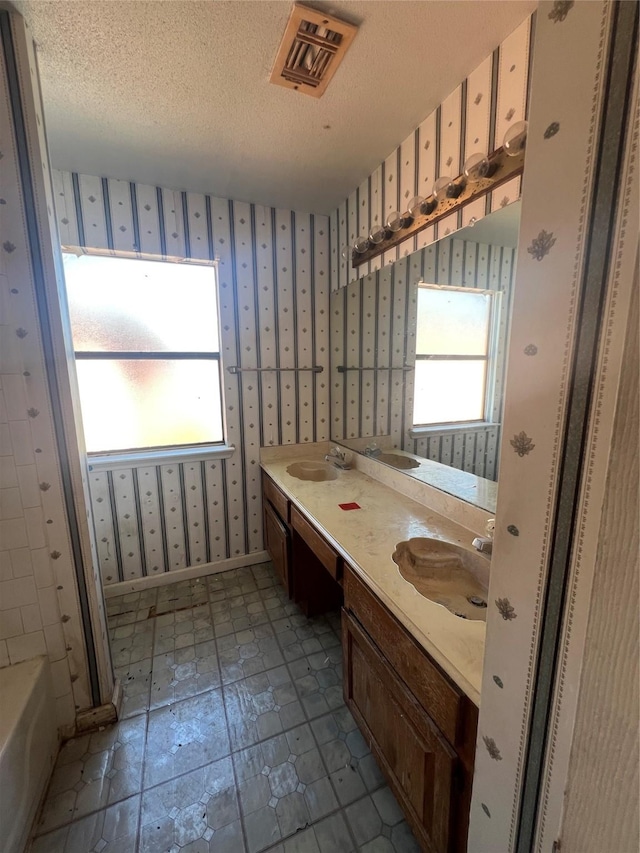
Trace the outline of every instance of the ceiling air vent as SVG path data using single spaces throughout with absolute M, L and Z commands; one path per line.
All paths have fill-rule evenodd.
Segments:
M 317 98 L 322 96 L 356 34 L 357 27 L 334 17 L 296 3 L 293 8 L 271 73 L 270 82 L 305 93 Z

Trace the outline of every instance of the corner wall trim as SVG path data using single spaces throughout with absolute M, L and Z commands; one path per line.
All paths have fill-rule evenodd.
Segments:
M 577 331 L 571 370 L 569 398 L 562 444 L 562 453 L 548 575 L 542 608 L 537 670 L 532 688 L 533 697 L 515 850 L 519 853 L 527 853 L 534 849 L 534 836 L 539 815 L 545 758 L 550 734 L 549 725 L 554 686 L 558 677 L 560 640 L 568 593 L 568 580 L 575 541 L 581 485 L 588 474 L 583 465 L 587 438 L 587 429 L 595 394 L 596 363 L 604 319 L 602 309 L 609 281 L 613 235 L 618 214 L 618 203 L 623 172 L 623 155 L 627 136 L 625 128 L 630 115 L 638 28 L 638 6 L 633 3 L 617 2 L 613 6 L 591 202 L 588 214 L 588 227 L 579 300 L 576 313 Z

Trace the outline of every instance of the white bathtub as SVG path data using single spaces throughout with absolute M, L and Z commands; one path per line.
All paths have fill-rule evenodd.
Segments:
M 0 670 L 0 843 L 3 853 L 22 853 L 26 847 L 38 806 L 48 783 L 59 746 L 50 669 L 48 660 L 42 656 Z

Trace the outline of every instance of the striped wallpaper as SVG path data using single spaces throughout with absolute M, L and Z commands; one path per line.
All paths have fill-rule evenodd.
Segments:
M 344 417 L 345 406 L 329 415 L 329 291 L 344 286 L 359 275 L 340 260 L 340 248 L 417 192 L 426 194 L 438 172 L 458 172 L 467 152 L 496 147 L 508 125 L 527 114 L 529 50 L 534 18 L 530 18 L 500 45 L 330 217 L 303 214 L 128 182 L 66 172 L 54 172 L 57 220 L 63 245 L 191 259 L 219 259 L 222 354 L 224 366 L 323 367 L 325 373 L 297 372 L 224 374 L 227 440 L 237 448 L 233 458 L 92 472 L 90 484 L 102 580 L 107 584 L 262 550 L 259 446 L 328 439 L 331 419 Z M 366 299 L 384 298 L 387 292 L 399 295 L 402 266 L 380 272 L 385 264 L 429 244 L 442 235 L 519 196 L 519 178 L 484 198 L 359 270 L 377 278 L 373 290 L 367 277 Z M 394 378 L 386 395 L 388 377 L 380 376 L 374 390 L 375 407 L 399 435 L 407 428 L 404 381 Z M 488 453 L 486 469 L 488 476 L 495 463 L 495 454 Z M 378 414 L 380 430 L 386 421 Z
M 527 117 L 528 108 L 531 53 L 535 24 L 535 13 L 526 20 L 449 95 L 383 163 L 356 188 L 331 216 L 331 261 L 332 287 L 336 289 L 380 269 L 390 262 L 426 246 L 448 233 L 468 225 L 473 216 L 477 220 L 486 214 L 520 197 L 520 177 L 515 178 L 488 195 L 473 202 L 355 270 L 341 256 L 342 247 L 353 244 L 358 235 L 367 235 L 374 224 L 384 222 L 391 211 L 405 210 L 409 199 L 416 195 L 428 196 L 436 178 L 442 175 L 459 176 L 466 158 L 477 151 L 490 152 L 500 146 L 505 132 L 510 125 Z
M 480 243 L 449 237 L 370 274 L 331 294 L 331 438 L 335 440 L 390 435 L 394 446 L 492 480 L 497 480 L 503 398 L 506 347 L 508 341 L 515 254 L 515 248 Z M 495 394 L 492 414 L 493 426 L 465 431 L 441 431 L 428 438 L 412 439 L 409 433 L 412 423 L 413 401 L 413 371 L 401 369 L 415 362 L 416 284 L 421 279 L 428 283 L 496 290 L 503 293 L 495 336 Z M 339 373 L 338 366 L 363 369 Z
M 91 472 L 90 486 L 102 581 L 106 584 L 170 571 L 262 550 L 259 446 L 327 440 L 328 436 L 329 385 L 328 322 L 329 294 L 329 235 L 328 218 L 121 181 L 64 172 L 53 172 L 61 243 L 66 245 L 154 255 L 219 260 L 221 330 L 227 440 L 237 448 L 232 458 Z M 301 368 L 320 365 L 325 372 L 255 373 L 250 368 L 263 367 Z M 246 372 L 231 376 L 226 367 L 240 365 Z

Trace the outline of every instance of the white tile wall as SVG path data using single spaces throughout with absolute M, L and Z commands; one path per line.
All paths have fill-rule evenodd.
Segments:
M 13 577 L 16 578 L 27 577 L 33 575 L 33 566 L 31 556 L 31 551 L 27 548 L 22 549 L 17 549 L 11 552 L 10 553 Z
M 37 656 L 46 654 L 46 646 L 43 631 L 34 631 L 36 632 L 22 634 L 21 636 L 10 638 L 7 642 L 10 660 L 12 664 L 27 660 Z
M 37 600 L 37 594 L 33 577 L 24 577 L 7 581 L 0 584 L 0 611 L 22 606 L 33 603 Z
M 23 634 L 24 630 L 21 615 L 19 607 L 3 610 L 0 614 L 0 638 L 5 639 Z
M 0 99 L 0 146 L 3 154 L 0 176 L 0 353 L 0 668 L 45 654 L 55 668 L 57 722 L 61 726 L 72 726 L 77 708 L 90 705 L 85 656 L 73 562 L 61 478 L 38 309 L 37 288 L 25 216 L 26 201 L 17 158 L 16 130 L 7 97 Z M 39 93 L 29 88 L 37 82 L 22 73 L 20 97 L 27 126 L 41 124 Z M 18 63 L 29 62 L 30 47 L 20 17 L 11 15 L 11 34 Z M 6 62 L 0 58 L 0 89 L 7 93 Z M 36 153 L 37 169 L 47 170 Z

